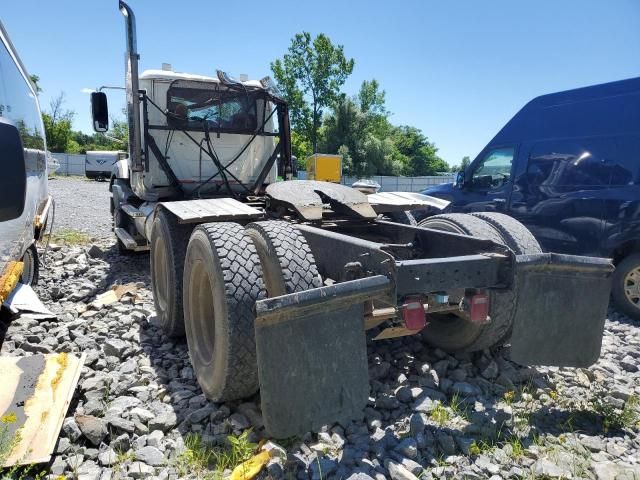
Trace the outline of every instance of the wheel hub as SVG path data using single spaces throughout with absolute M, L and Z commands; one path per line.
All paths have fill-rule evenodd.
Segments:
M 631 303 L 640 309 L 640 266 L 639 266 L 629 272 L 626 276 L 624 282 L 624 287 L 625 295 L 630 303 Z

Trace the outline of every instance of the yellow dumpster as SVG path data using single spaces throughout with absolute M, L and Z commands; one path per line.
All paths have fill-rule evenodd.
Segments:
M 333 155 L 317 153 L 308 157 L 306 163 L 307 179 L 337 183 L 341 183 L 342 165 L 342 157 L 339 155 Z

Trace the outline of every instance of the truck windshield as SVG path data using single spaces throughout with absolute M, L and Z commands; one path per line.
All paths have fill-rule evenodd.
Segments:
M 204 126 L 212 130 L 225 130 L 253 132 L 257 129 L 257 111 L 256 98 L 255 94 L 240 92 L 222 92 L 211 90 L 177 87 L 173 87 L 168 90 L 168 122 L 170 126 L 181 128 L 191 128 L 200 129 Z

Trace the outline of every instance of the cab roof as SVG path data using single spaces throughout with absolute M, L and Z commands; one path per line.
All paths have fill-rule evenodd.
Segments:
M 209 82 L 219 84 L 220 82 L 218 78 L 214 77 L 188 73 L 163 70 L 152 69 L 150 70 L 145 70 L 140 76 L 140 80 L 166 80 L 170 81 L 175 80 L 187 80 L 205 82 Z M 241 82 L 243 85 L 252 87 L 263 88 L 263 85 L 257 80 L 249 80 L 247 81 Z

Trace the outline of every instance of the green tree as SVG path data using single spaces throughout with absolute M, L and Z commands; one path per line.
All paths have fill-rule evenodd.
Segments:
M 437 149 L 418 128 L 409 126 L 400 126 L 394 128 L 393 137 L 393 141 L 399 153 L 403 156 L 402 161 L 404 165 L 404 174 L 410 176 L 418 176 L 433 175 L 439 172 L 448 171 L 449 167 L 437 154 Z
M 342 96 L 334 106 L 330 114 L 326 116 L 322 132 L 322 141 L 323 149 L 330 153 L 341 152 L 348 152 L 348 158 L 343 154 L 343 165 L 349 162 L 349 171 L 344 173 L 360 176 L 370 176 L 375 174 L 390 175 L 400 174 L 402 170 L 401 165 L 394 161 L 395 147 L 387 132 L 392 131 L 385 114 L 375 113 L 370 109 L 366 112 L 362 111 L 359 105 L 361 104 L 359 96 L 352 98 Z M 384 103 L 379 103 L 376 111 L 384 111 Z
M 43 122 L 45 127 L 45 131 L 48 149 L 52 152 L 66 152 L 68 144 L 72 138 L 72 123 L 75 112 L 64 109 L 64 91 L 55 98 L 51 100 L 49 110 L 43 114 Z
M 450 170 L 452 172 L 456 172 L 464 170 L 470 165 L 471 161 L 470 157 L 468 156 L 464 156 L 461 161 L 461 165 L 453 165 Z
M 366 80 L 362 82 L 357 98 L 359 102 L 360 110 L 364 113 L 373 113 L 388 116 L 385 104 L 385 99 L 386 93 L 384 90 L 380 90 L 380 85 L 376 79 L 369 81 Z
M 338 98 L 341 87 L 353 70 L 354 60 L 345 58 L 343 45 L 334 45 L 328 37 L 321 33 L 313 39 L 308 31 L 296 34 L 292 39 L 290 47 L 282 59 L 276 59 L 271 66 L 275 79 L 289 104 L 292 126 L 298 133 L 310 141 L 313 152 L 317 152 L 318 140 L 318 132 L 320 128 L 324 109 L 333 104 Z

